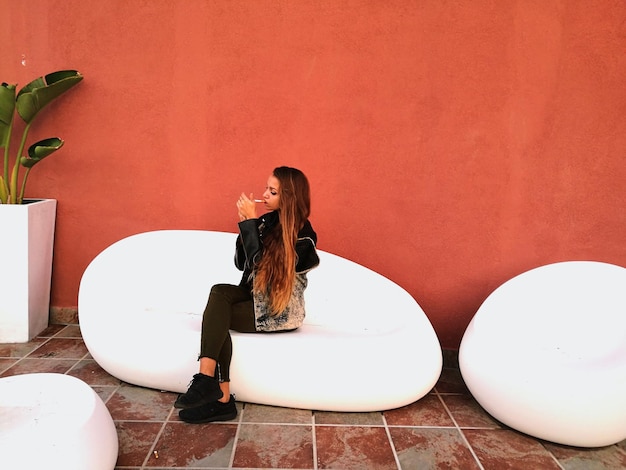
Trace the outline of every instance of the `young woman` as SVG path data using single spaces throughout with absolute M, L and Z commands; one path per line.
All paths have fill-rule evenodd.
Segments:
M 298 328 L 304 320 L 304 291 L 307 285 L 306 273 L 318 265 L 319 261 L 316 251 L 317 236 L 308 219 L 310 212 L 310 192 L 308 180 L 300 170 L 288 167 L 278 167 L 269 178 L 263 197 L 264 206 L 269 212 L 257 219 L 256 201 L 242 193 L 237 202 L 240 232 L 236 242 L 235 265 L 244 272 L 239 286 L 223 284 L 213 286 L 203 315 L 199 373 L 195 375 L 186 393 L 179 395 L 174 406 L 181 409 L 179 417 L 190 424 L 234 419 L 237 414 L 234 397 L 230 393 L 229 367 L 232 355 L 232 345 L 229 329 L 245 333 L 285 331 Z

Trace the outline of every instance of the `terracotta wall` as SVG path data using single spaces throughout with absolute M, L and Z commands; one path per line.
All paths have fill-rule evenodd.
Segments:
M 408 290 L 428 314 L 444 347 L 456 348 L 470 319 L 486 296 L 502 282 L 531 267 L 562 260 L 591 259 L 626 265 L 626 4 L 622 0 L 448 1 L 383 1 L 36 0 L 22 1 L 0 0 L 0 80 L 25 84 L 36 76 L 58 69 L 76 68 L 87 78 L 52 108 L 33 130 L 33 137 L 62 136 L 66 147 L 34 170 L 27 196 L 59 199 L 52 306 L 75 307 L 81 274 L 92 258 L 114 241 L 137 232 L 167 228 L 236 231 L 235 199 L 241 191 L 260 193 L 272 168 L 285 163 L 306 171 L 314 188 L 312 221 L 319 234 L 319 248 L 347 257 L 382 273 Z

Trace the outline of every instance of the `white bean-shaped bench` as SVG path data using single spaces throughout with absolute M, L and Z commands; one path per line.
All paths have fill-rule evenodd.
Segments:
M 518 275 L 497 288 L 480 307 L 464 334 L 459 351 L 459 364 L 464 379 L 470 391 L 481 405 L 494 417 L 513 428 L 542 439 L 573 446 L 594 447 L 614 444 L 626 438 L 626 269 L 611 264 L 587 261 L 569 261 L 542 266 Z
M 68 375 L 49 373 L 35 373 L 0 378 L 0 469 L 38 470 L 42 469 L 69 470 L 110 470 L 114 468 L 118 455 L 118 437 L 114 423 L 105 405 L 93 389 L 81 380 Z
M 427 394 L 438 380 L 442 366 L 442 351 L 432 325 L 416 301 L 403 289 L 388 279 L 360 265 L 320 250 L 320 266 L 309 273 L 309 286 L 305 293 L 307 316 L 302 327 L 293 332 L 252 334 L 232 332 L 233 356 L 231 367 L 231 390 L 240 401 L 287 407 L 335 411 L 369 411 L 391 409 L 412 403 Z M 141 386 L 184 393 L 193 374 L 197 373 L 201 320 L 211 286 L 217 283 L 238 284 L 241 276 L 233 263 L 236 234 L 210 231 L 169 230 L 142 233 L 118 241 L 99 254 L 84 271 L 79 290 L 79 321 L 84 341 L 95 360 L 108 372 L 121 380 Z

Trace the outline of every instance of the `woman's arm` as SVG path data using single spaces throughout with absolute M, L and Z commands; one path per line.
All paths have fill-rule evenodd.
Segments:
M 260 254 L 262 247 L 258 229 L 259 223 L 256 213 L 256 204 L 252 192 L 248 197 L 242 192 L 236 204 L 240 221 L 239 226 L 240 234 L 237 239 L 235 257 L 235 264 L 238 269 L 245 270 L 245 268 L 252 269 L 254 262 Z
M 304 273 L 318 266 L 319 264 L 319 258 L 316 251 L 317 235 L 313 229 L 308 219 L 298 234 L 298 238 L 296 242 L 296 252 L 297 258 L 296 269 L 296 273 Z
M 262 245 L 259 234 L 258 225 L 258 219 L 250 219 L 239 222 L 239 229 L 240 233 L 237 239 L 236 245 L 235 264 L 239 270 L 244 270 L 245 268 L 252 269 L 255 262 L 261 254 L 262 250 Z
M 319 258 L 316 251 L 315 244 L 312 238 L 307 237 L 305 238 L 298 238 L 296 245 L 296 252 L 297 258 L 296 269 L 296 273 L 301 274 L 309 271 L 319 265 Z

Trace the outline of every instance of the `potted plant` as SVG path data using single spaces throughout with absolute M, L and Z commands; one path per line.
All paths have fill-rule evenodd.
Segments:
M 64 141 L 57 137 L 41 140 L 29 146 L 26 154 L 24 153 L 30 128 L 42 109 L 82 80 L 83 76 L 75 70 L 63 70 L 37 78 L 16 92 L 16 85 L 4 83 L 0 85 L 0 148 L 4 152 L 3 166 L 0 181 L 0 342 L 25 342 L 40 333 L 48 324 L 54 231 L 56 212 L 56 199 L 37 199 L 29 200 L 24 198 L 27 181 L 33 166 L 62 147 Z M 16 113 L 25 123 L 18 146 L 13 158 L 10 151 Z

